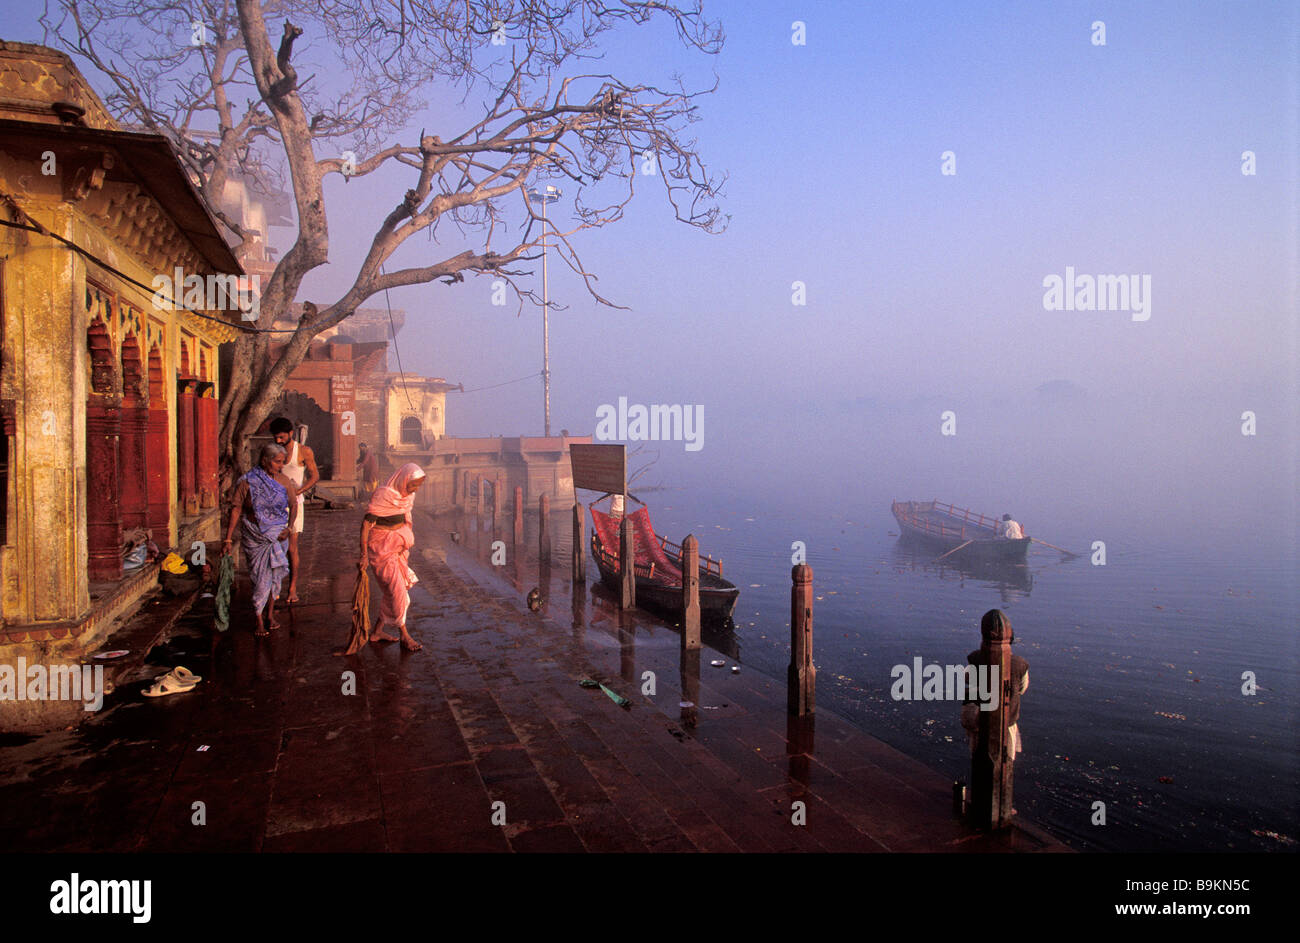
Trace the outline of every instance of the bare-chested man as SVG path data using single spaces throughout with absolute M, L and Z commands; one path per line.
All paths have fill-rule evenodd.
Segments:
M 321 479 L 312 449 L 298 442 L 293 423 L 288 418 L 278 417 L 269 424 L 276 443 L 286 449 L 287 455 L 282 472 L 295 485 L 298 511 L 294 527 L 289 538 L 290 581 L 288 603 L 298 602 L 297 581 L 300 569 L 299 542 L 304 525 L 304 495 Z

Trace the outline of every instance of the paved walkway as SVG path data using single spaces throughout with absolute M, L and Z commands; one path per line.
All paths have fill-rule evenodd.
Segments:
M 201 602 L 137 675 L 108 698 L 105 710 L 77 729 L 36 738 L 0 736 L 0 850 L 335 851 L 1062 851 L 1065 847 L 1028 825 L 991 838 L 970 833 L 951 814 L 951 786 L 937 774 L 823 710 L 812 724 L 787 720 L 784 685 L 751 671 L 709 666 L 718 653 L 705 648 L 700 664 L 682 663 L 677 633 L 640 614 L 622 615 L 597 588 L 573 594 L 565 572 L 540 581 L 535 570 L 482 567 L 489 539 L 466 522 L 418 519 L 411 631 L 426 647 L 414 655 L 388 643 L 342 659 L 331 654 L 347 637 L 359 510 L 312 514 L 304 555 L 304 599 L 274 638 L 258 642 L 248 630 L 246 602 L 231 633 L 210 639 L 210 600 Z M 205 677 L 195 691 L 153 701 L 138 695 L 145 678 L 179 662 Z M 576 682 L 584 676 L 603 681 L 633 702 L 628 710 Z M 543 612 L 528 612 L 522 597 L 534 583 L 549 588 Z M 654 696 L 642 694 L 645 672 L 654 672 Z M 806 824 L 793 823 L 800 802 Z

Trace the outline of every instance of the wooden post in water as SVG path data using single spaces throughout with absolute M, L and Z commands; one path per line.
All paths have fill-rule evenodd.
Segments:
M 551 557 L 551 543 L 549 525 L 549 497 L 544 492 L 539 498 L 539 560 L 545 564 L 549 564 Z
M 681 560 L 683 617 L 681 643 L 683 650 L 697 650 L 701 647 L 700 628 L 699 579 L 699 562 L 698 541 L 692 534 L 683 539 Z
M 460 500 L 461 508 L 465 511 L 470 510 L 470 474 L 468 470 L 464 470 L 462 474 L 461 501 Z
M 636 603 L 635 575 L 634 570 L 635 556 L 633 528 L 630 520 L 626 516 L 621 520 L 620 533 L 620 551 L 619 555 L 620 575 L 620 608 L 625 609 L 635 608 Z
M 502 476 L 498 474 L 493 484 L 492 505 L 492 527 L 494 535 L 498 528 L 502 504 L 503 481 Z
M 971 765 L 970 823 L 977 828 L 990 830 L 1011 827 L 1014 757 L 1009 727 L 1018 721 L 1019 691 L 1015 688 L 1020 679 L 1013 675 L 1011 648 L 1012 633 L 1009 620 L 1001 610 L 995 609 L 985 614 L 981 621 L 982 643 L 978 656 L 986 670 L 998 669 L 997 708 L 992 710 L 980 710 L 976 746 Z
M 585 519 L 585 512 L 581 503 L 576 502 L 573 507 L 572 564 L 571 568 L 573 581 L 585 583 L 586 576 L 585 569 L 585 548 L 586 542 Z
M 516 555 L 522 549 L 523 537 L 523 494 L 522 487 L 516 486 L 514 493 L 513 524 L 513 542 L 516 549 Z
M 480 517 L 484 514 L 486 507 L 486 487 L 487 479 L 479 475 L 478 482 L 478 514 Z
M 805 563 L 792 567 L 791 616 L 791 660 L 788 670 L 788 714 L 800 716 L 815 713 L 815 670 L 812 659 L 813 629 L 813 569 Z

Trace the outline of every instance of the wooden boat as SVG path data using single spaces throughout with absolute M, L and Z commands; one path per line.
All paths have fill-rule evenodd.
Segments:
M 637 605 L 680 620 L 683 611 L 682 600 L 681 546 L 655 534 L 649 518 L 648 508 L 642 507 L 627 516 L 632 522 L 635 553 L 634 568 Z M 699 597 L 701 621 L 715 624 L 730 621 L 740 590 L 723 577 L 721 562 L 699 555 Z M 598 510 L 593 503 L 590 507 L 593 523 L 591 542 L 592 555 L 605 586 L 616 592 L 620 589 L 619 562 L 620 520 Z
M 902 536 L 924 543 L 939 554 L 952 553 L 950 559 L 961 557 L 965 559 L 1024 564 L 1032 538 L 1010 539 L 995 537 L 995 529 L 999 519 L 935 500 L 928 502 L 892 502 L 891 510 L 900 527 Z

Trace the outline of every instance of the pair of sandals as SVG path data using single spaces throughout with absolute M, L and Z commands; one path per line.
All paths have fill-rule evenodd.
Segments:
M 160 697 L 177 693 L 182 693 L 192 690 L 203 679 L 183 666 L 177 666 L 165 674 L 157 676 L 153 685 L 142 692 L 145 697 Z

